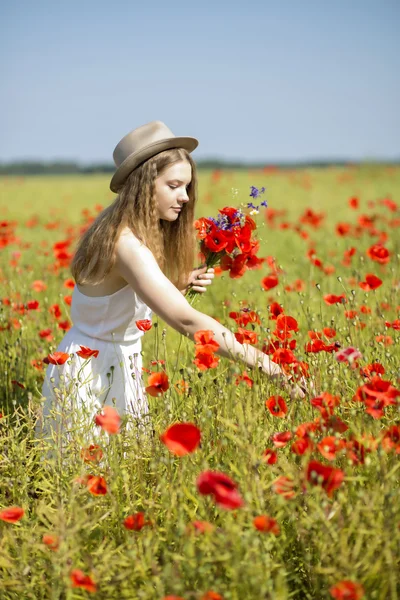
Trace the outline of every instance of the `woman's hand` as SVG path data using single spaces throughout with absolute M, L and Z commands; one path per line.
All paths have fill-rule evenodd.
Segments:
M 200 268 L 194 269 L 190 274 L 188 282 L 188 286 L 185 291 L 192 290 L 202 293 L 206 292 L 207 288 L 212 282 L 215 276 L 214 272 L 214 268 L 208 268 L 205 266 Z

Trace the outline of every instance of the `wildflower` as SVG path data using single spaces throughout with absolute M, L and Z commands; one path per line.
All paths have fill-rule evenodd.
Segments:
M 261 284 L 263 288 L 267 291 L 277 286 L 279 282 L 278 277 L 274 274 L 270 274 L 262 279 Z
M 273 442 L 273 443 L 277 448 L 282 447 L 284 447 L 292 437 L 292 433 L 289 431 L 285 432 L 281 432 L 274 434 L 272 438 Z
M 376 276 L 372 274 L 367 274 L 364 282 L 360 282 L 359 285 L 360 288 L 367 292 L 372 291 L 376 289 L 382 285 L 382 280 Z
M 388 250 L 383 246 L 379 244 L 375 244 L 368 248 L 366 253 L 368 257 L 372 260 L 381 264 L 387 264 L 390 259 L 390 254 Z
M 59 537 L 54 535 L 48 534 L 44 534 L 42 538 L 42 542 L 49 548 L 54 551 L 57 551 L 59 547 L 60 542 Z
M 267 448 L 263 453 L 263 459 L 266 463 L 271 465 L 276 463 L 277 461 L 277 454 L 274 450 Z
M 97 476 L 89 475 L 87 478 L 87 488 L 89 492 L 93 495 L 97 496 L 102 495 L 107 495 L 107 485 L 105 480 L 102 476 Z
M 9 523 L 15 523 L 21 519 L 24 516 L 25 512 L 23 508 L 16 506 L 12 506 L 14 507 L 5 508 L 1 510 L 0 511 L 0 520 L 2 520 Z
M 293 479 L 285 476 L 280 476 L 273 482 L 272 487 L 273 491 L 288 500 L 295 497 L 294 485 L 295 486 Z
M 50 354 L 42 360 L 46 364 L 61 365 L 65 363 L 70 357 L 71 356 L 67 353 L 61 352 L 56 351 L 56 352 Z
M 341 486 L 344 478 L 344 473 L 342 470 L 327 466 L 315 460 L 311 460 L 308 464 L 306 472 L 306 476 L 309 483 L 313 485 L 321 485 L 330 498 L 332 496 L 334 491 Z
M 362 585 L 356 582 L 349 580 L 342 580 L 330 588 L 329 592 L 332 597 L 336 600 L 361 600 L 364 596 L 364 590 Z
M 212 495 L 217 505 L 218 505 L 225 509 L 235 509 L 243 506 L 244 502 L 239 492 L 238 492 L 236 483 L 224 473 L 213 471 L 204 471 L 199 476 L 197 480 L 197 488 L 200 494 L 205 495 Z
M 118 433 L 120 426 L 121 422 L 121 418 L 117 411 L 113 407 L 109 406 L 105 406 L 100 414 L 96 415 L 94 419 L 96 424 L 109 434 L 113 434 Z
M 93 350 L 88 347 L 80 345 L 80 350 L 75 353 L 83 359 L 87 359 L 91 357 L 97 358 L 99 354 L 99 350 Z
M 280 533 L 280 529 L 278 524 L 276 520 L 271 517 L 267 515 L 261 515 L 253 518 L 253 524 L 255 528 L 259 531 L 273 534 L 277 537 Z
M 272 396 L 266 400 L 265 404 L 268 409 L 272 415 L 280 418 L 284 418 L 288 411 L 287 406 L 283 397 L 278 395 L 279 396 Z
M 201 435 L 200 429 L 196 427 L 193 423 L 178 423 L 169 427 L 159 438 L 172 453 L 178 456 L 183 456 L 196 450 L 200 443 Z
M 335 353 L 335 357 L 338 362 L 347 362 L 351 364 L 361 358 L 362 358 L 362 355 L 360 351 L 354 347 L 351 346 L 349 347 L 341 350 Z
M 154 397 L 160 396 L 169 389 L 169 380 L 167 374 L 164 372 L 154 372 L 149 375 L 148 381 L 148 386 L 145 388 L 147 393 Z
M 82 570 L 78 569 L 73 569 L 70 574 L 70 579 L 72 583 L 72 587 L 82 588 L 89 592 L 93 593 L 97 591 L 97 585 L 90 576 L 85 574 Z
M 103 455 L 103 453 L 102 449 L 99 445 L 95 444 L 91 444 L 88 448 L 82 448 L 80 455 L 81 459 L 85 462 L 98 462 L 102 459 Z
M 147 525 L 151 525 L 153 523 L 150 521 L 145 521 L 145 512 L 139 512 L 132 514 L 125 518 L 123 522 L 124 527 L 129 530 L 140 531 L 143 527 Z
M 152 321 L 148 319 L 142 319 L 144 320 L 140 320 L 136 321 L 136 325 L 139 330 L 145 332 L 151 329 L 152 325 Z

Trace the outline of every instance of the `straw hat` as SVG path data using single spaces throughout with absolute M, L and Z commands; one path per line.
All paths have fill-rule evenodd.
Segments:
M 117 168 L 111 180 L 110 185 L 111 190 L 117 193 L 131 172 L 141 163 L 160 152 L 172 148 L 183 148 L 191 153 L 198 145 L 198 139 L 191 137 L 176 137 L 168 127 L 162 121 L 152 121 L 133 130 L 122 138 L 115 148 L 113 154 L 113 158 Z

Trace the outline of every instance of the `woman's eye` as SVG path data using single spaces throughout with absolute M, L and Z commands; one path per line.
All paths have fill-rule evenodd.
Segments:
M 178 186 L 175 186 L 169 185 L 169 187 L 172 189 L 174 189 Z

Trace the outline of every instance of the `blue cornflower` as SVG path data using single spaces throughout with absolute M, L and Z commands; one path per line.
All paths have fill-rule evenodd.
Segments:
M 262 187 L 260 191 L 260 193 L 264 193 L 266 188 L 264 187 Z
M 261 206 L 268 207 L 268 204 L 266 200 L 265 199 L 262 203 L 261 201 Z
M 254 209 L 256 208 L 254 204 L 250 202 L 250 203 L 247 204 L 247 208 L 250 208 Z
M 259 191 L 257 187 L 253 186 L 251 186 L 251 191 L 250 195 L 251 197 L 256 198 L 259 196 Z

